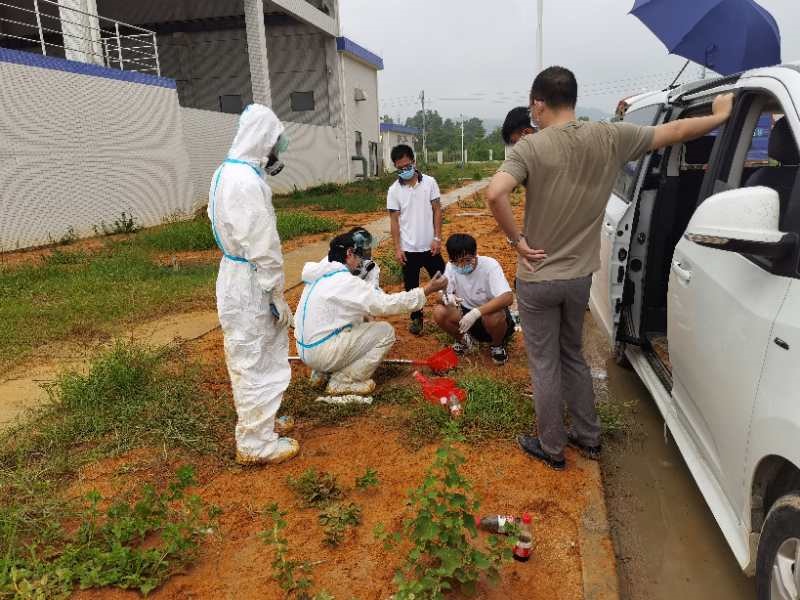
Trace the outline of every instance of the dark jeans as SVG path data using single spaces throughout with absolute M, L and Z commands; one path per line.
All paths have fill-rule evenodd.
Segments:
M 591 283 L 591 276 L 577 279 L 531 283 L 517 280 L 517 294 L 520 317 L 533 385 L 534 400 L 538 433 L 542 448 L 553 457 L 562 458 L 567 439 L 564 421 L 564 405 L 568 411 L 573 429 L 581 444 L 594 447 L 600 443 L 600 424 L 595 407 L 591 373 L 582 353 L 583 326 Z
M 405 252 L 406 259 L 406 263 L 403 267 L 403 274 L 405 290 L 409 291 L 419 287 L 420 281 L 420 270 L 424 267 L 430 277 L 433 277 L 437 271 L 443 274 L 445 269 L 445 263 L 440 253 L 433 256 L 429 250 L 422 252 Z M 422 311 L 418 311 L 411 314 L 412 319 L 419 318 L 421 319 L 423 315 Z

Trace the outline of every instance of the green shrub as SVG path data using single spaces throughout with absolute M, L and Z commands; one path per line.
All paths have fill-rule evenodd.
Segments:
M 296 478 L 288 478 L 287 483 L 292 490 L 296 493 L 306 506 L 320 508 L 326 506 L 342 497 L 342 491 L 338 484 L 336 476 L 325 472 L 318 472 L 313 469 L 308 469 Z
M 186 495 L 187 488 L 195 484 L 193 468 L 183 467 L 177 471 L 177 479 L 160 493 L 152 485 L 144 485 L 139 500 L 116 500 L 102 514 L 99 507 L 103 499 L 98 492 L 91 492 L 75 514 L 69 516 L 81 523 L 75 532 L 67 532 L 59 521 L 52 522 L 50 535 L 44 538 L 39 531 L 22 549 L 25 540 L 3 539 L 6 550 L 0 558 L 0 597 L 67 599 L 77 585 L 82 589 L 112 586 L 124 589 L 135 589 L 146 595 L 196 558 L 201 541 L 218 514 L 218 509 L 206 506 L 197 495 Z M 68 515 L 50 515 L 63 518 Z
M 484 575 L 492 582 L 498 581 L 501 564 L 510 561 L 512 539 L 499 540 L 495 535 L 488 538 L 486 551 L 479 550 L 472 541 L 478 537 L 474 515 L 479 514 L 480 504 L 473 493 L 471 484 L 459 470 L 466 460 L 453 444 L 456 429 L 451 425 L 443 445 L 437 450 L 433 464 L 427 469 L 422 484 L 410 492 L 408 502 L 411 515 L 405 518 L 399 531 L 388 534 L 381 523 L 375 529 L 376 538 L 383 540 L 389 550 L 404 542 L 410 543 L 411 547 L 394 580 L 397 590 L 394 596 L 395 600 L 412 600 L 420 598 L 431 600 L 443 600 L 446 593 L 459 589 L 468 594 L 474 594 L 478 582 Z

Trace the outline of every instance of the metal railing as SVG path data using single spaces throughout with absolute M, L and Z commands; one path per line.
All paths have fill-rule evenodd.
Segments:
M 30 3 L 30 8 L 7 3 L 12 0 L 0 1 L 0 8 L 11 9 L 0 14 L 0 37 L 15 40 L 14 47 L 47 55 L 53 55 L 83 62 L 97 64 L 116 69 L 161 75 L 156 33 L 150 30 L 90 13 L 70 6 L 65 2 L 60 3 L 56 0 L 25 0 L 17 4 Z M 4 45 L 0 39 L 0 46 Z

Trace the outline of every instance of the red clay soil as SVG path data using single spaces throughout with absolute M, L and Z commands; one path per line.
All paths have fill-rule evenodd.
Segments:
M 301 456 L 285 464 L 266 468 L 241 468 L 232 463 L 233 441 L 231 433 L 225 458 L 191 458 L 198 468 L 199 495 L 222 508 L 219 531 L 208 536 L 198 561 L 184 574 L 173 577 L 151 595 L 156 600 L 215 599 L 277 599 L 285 597 L 271 576 L 272 551 L 256 535 L 265 527 L 259 512 L 272 501 L 289 511 L 287 535 L 293 557 L 318 562 L 312 571 L 316 590 L 325 589 L 341 600 L 386 600 L 393 591 L 391 580 L 403 557 L 400 552 L 387 552 L 371 533 L 378 522 L 394 530 L 403 518 L 408 490 L 420 483 L 436 446 L 427 446 L 415 452 L 401 444 L 396 407 L 378 405 L 363 416 L 333 427 L 318 427 L 301 422 L 294 435 L 301 443 Z M 578 528 L 592 480 L 586 473 L 584 461 L 568 450 L 569 469 L 562 473 L 553 472 L 522 454 L 510 440 L 463 447 L 467 460 L 463 468 L 482 501 L 483 514 L 532 512 L 535 543 L 533 558 L 527 563 L 513 563 L 503 568 L 501 581 L 496 587 L 481 585 L 476 598 L 484 599 L 532 598 L 574 600 L 583 598 Z M 288 476 L 296 477 L 309 467 L 334 473 L 347 491 L 347 498 L 363 508 L 363 523 L 349 534 L 340 547 L 326 548 L 315 510 L 304 508 L 285 482 Z M 144 450 L 88 467 L 75 487 L 75 492 L 96 488 L 109 495 L 132 489 L 139 480 L 165 482 L 182 460 L 161 450 Z M 445 233 L 468 231 L 479 238 L 479 251 L 500 259 L 508 276 L 513 278 L 514 258 L 491 217 L 459 217 L 459 207 L 450 208 Z M 206 365 L 203 372 L 207 384 L 219 391 L 230 391 L 218 329 L 187 346 L 187 352 Z M 407 317 L 389 319 L 395 324 L 399 340 L 392 355 L 417 359 L 431 354 L 442 346 L 430 333 L 419 339 L 407 333 Z M 484 352 L 469 359 L 471 364 L 499 377 L 521 380 L 528 377 L 519 337 L 515 336 L 508 366 L 494 367 Z M 104 589 L 78 592 L 74 597 L 81 600 L 137 598 L 134 592 Z M 368 492 L 352 489 L 354 480 L 369 467 L 378 471 L 380 486 Z M 305 367 L 294 365 L 294 377 L 305 376 Z M 298 287 L 289 294 L 295 304 L 300 291 Z

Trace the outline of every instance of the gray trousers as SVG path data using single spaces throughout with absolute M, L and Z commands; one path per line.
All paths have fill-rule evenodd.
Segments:
M 581 444 L 592 446 L 600 444 L 600 425 L 595 406 L 591 372 L 583 356 L 582 349 L 584 317 L 588 303 L 591 280 L 589 276 L 577 279 L 531 283 L 517 280 L 517 295 L 521 322 L 533 386 L 534 400 L 539 437 L 542 448 L 553 457 L 561 458 L 567 441 L 564 418 L 565 403 L 575 432 Z

